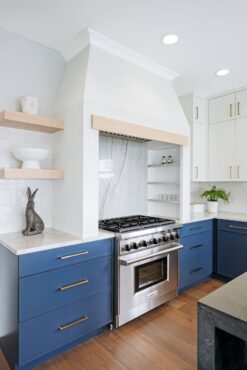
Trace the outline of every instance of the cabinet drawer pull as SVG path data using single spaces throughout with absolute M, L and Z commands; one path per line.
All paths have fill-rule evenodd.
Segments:
M 243 230 L 247 230 L 247 227 L 243 227 L 239 226 L 230 225 L 227 227 L 231 228 Z
M 232 165 L 230 165 L 229 168 L 229 178 L 232 179 Z
M 241 166 L 237 165 L 237 179 L 240 179 L 240 167 Z
M 69 259 L 72 258 L 77 257 L 83 255 L 85 255 L 89 253 L 88 251 L 83 251 L 81 252 L 76 253 L 69 255 L 61 256 L 57 257 L 61 260 Z
M 195 249 L 199 248 L 203 246 L 202 244 L 198 244 L 198 245 L 191 246 L 190 249 Z
M 190 231 L 198 230 L 204 228 L 201 226 L 198 226 L 190 228 Z
M 240 102 L 238 102 L 237 105 L 237 114 L 239 117 L 240 113 Z
M 230 117 L 232 117 L 232 104 L 230 104 Z
M 190 271 L 190 273 L 194 273 L 199 271 L 203 269 L 204 268 L 200 267 L 198 268 L 197 268 L 193 270 Z
M 88 316 L 84 315 L 83 317 L 82 315 L 82 318 L 68 324 L 61 326 L 58 327 L 59 330 L 62 331 L 72 327 L 78 324 L 87 320 L 88 320 Z
M 72 284 L 60 287 L 59 286 L 59 291 L 65 291 L 69 289 L 83 285 L 88 283 L 89 281 L 88 279 L 84 279 L 80 281 Z
M 197 165 L 195 168 L 196 172 L 195 177 L 197 180 L 199 176 L 199 168 Z
M 195 107 L 196 111 L 196 115 L 195 119 L 198 119 L 199 117 L 199 107 L 197 106 Z

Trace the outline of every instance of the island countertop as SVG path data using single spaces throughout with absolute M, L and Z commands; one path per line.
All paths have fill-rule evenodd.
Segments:
M 199 304 L 202 304 L 214 309 L 227 315 L 245 322 L 247 322 L 247 293 L 246 295 L 247 287 L 247 273 L 245 273 L 240 276 L 209 294 L 205 297 L 199 300 Z
M 110 232 L 104 231 L 99 230 L 97 235 L 90 237 L 81 238 L 67 233 L 53 228 L 46 228 L 43 233 L 37 235 L 29 236 L 25 236 L 20 232 L 4 233 L 0 234 L 0 244 L 8 249 L 16 255 L 20 255 L 28 253 L 38 252 L 55 248 L 58 248 L 93 241 L 106 239 L 113 238 L 115 234 Z

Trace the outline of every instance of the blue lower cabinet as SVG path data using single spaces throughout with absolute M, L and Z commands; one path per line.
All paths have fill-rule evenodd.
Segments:
M 208 231 L 183 237 L 180 238 L 180 242 L 183 246 L 179 253 L 179 289 L 182 290 L 195 284 L 210 276 L 212 274 L 213 264 L 213 234 L 212 230 Z
M 113 278 L 113 265 L 112 256 L 68 266 L 61 269 L 57 269 L 46 272 L 25 277 L 19 279 L 19 321 L 23 321 L 71 303 L 80 299 L 97 293 L 105 289 L 111 289 Z
M 38 358 L 43 356 L 52 351 L 67 344 L 72 341 L 108 324 L 112 321 L 112 290 L 99 293 L 87 299 L 83 299 L 77 302 L 59 309 L 37 317 L 23 322 L 19 324 L 19 366 L 22 367 L 30 362 L 34 361 Z
M 240 229 L 234 229 L 234 232 L 229 232 L 218 230 L 217 241 L 217 274 L 223 277 L 230 278 L 234 278 L 238 276 L 247 271 L 247 239 L 246 230 L 242 230 Z M 237 233 L 236 230 L 237 230 L 241 233 Z

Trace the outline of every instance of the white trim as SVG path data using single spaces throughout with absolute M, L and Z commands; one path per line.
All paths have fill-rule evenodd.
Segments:
M 87 47 L 91 45 L 100 48 L 125 60 L 152 73 L 167 79 L 171 81 L 178 77 L 178 73 L 177 73 L 162 65 L 114 41 L 106 37 L 91 29 L 86 29 L 75 37 L 70 43 L 69 46 L 62 50 L 61 53 L 67 62 L 80 52 Z

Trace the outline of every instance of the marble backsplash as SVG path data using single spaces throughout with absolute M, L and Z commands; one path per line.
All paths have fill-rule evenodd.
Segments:
M 219 201 L 219 211 L 224 212 L 247 213 L 247 182 L 219 182 L 215 183 L 211 182 L 205 183 L 199 183 L 191 182 L 191 202 L 206 202 L 200 196 L 204 190 L 210 189 L 212 185 L 216 185 L 217 187 L 224 188 L 228 192 L 232 192 L 229 200 L 229 204 L 224 204 L 223 202 Z
M 145 143 L 104 136 L 100 135 L 99 144 L 99 217 L 100 219 L 131 215 L 136 214 L 147 214 L 147 149 Z

